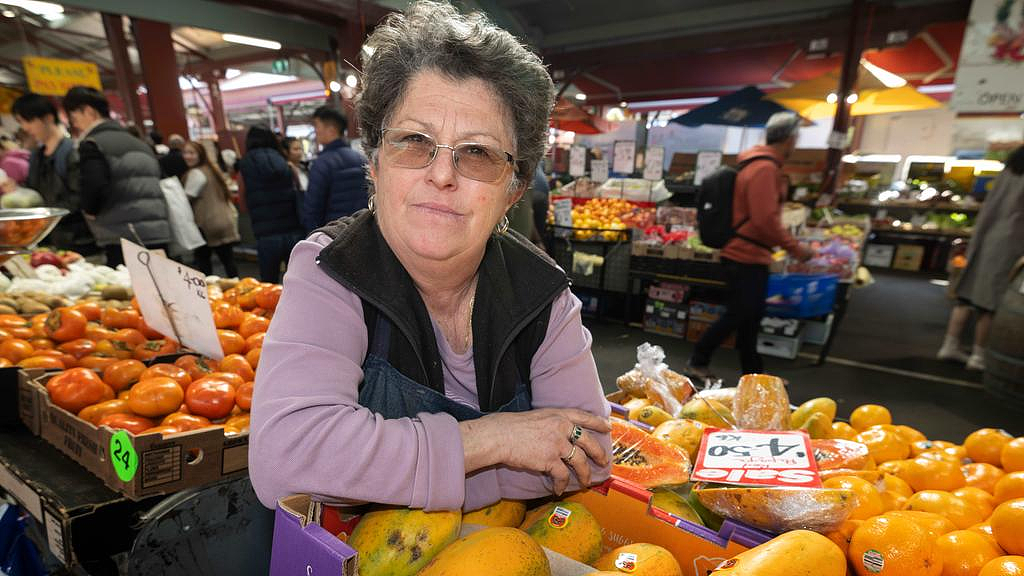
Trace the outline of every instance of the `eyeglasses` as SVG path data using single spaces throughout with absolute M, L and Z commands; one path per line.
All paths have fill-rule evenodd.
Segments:
M 516 161 L 511 154 L 494 146 L 477 143 L 458 143 L 453 146 L 439 144 L 429 135 L 411 130 L 396 128 L 382 129 L 382 144 L 383 152 L 388 161 L 399 167 L 417 169 L 429 166 L 435 158 L 439 148 L 446 148 L 452 151 L 455 170 L 461 175 L 474 180 L 485 182 L 495 182 L 503 176 L 508 166 Z

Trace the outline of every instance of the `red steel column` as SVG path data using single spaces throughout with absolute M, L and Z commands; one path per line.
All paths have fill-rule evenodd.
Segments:
M 169 24 L 137 18 L 131 18 L 143 74 L 148 90 L 148 97 L 155 128 L 165 136 L 172 134 L 178 134 L 188 138 L 188 127 L 180 88 L 178 82 L 179 72 L 171 36 L 171 28 Z
M 218 135 L 227 129 L 226 117 L 223 105 L 223 101 L 221 91 L 219 87 L 219 80 L 222 73 L 220 70 L 201 75 L 201 80 L 207 84 L 210 98 L 210 109 L 215 131 Z
M 107 39 L 110 46 L 118 88 L 130 121 L 144 133 L 146 132 L 144 124 L 144 117 L 136 88 L 132 66 L 127 51 L 127 44 L 124 33 L 122 16 L 108 13 L 101 13 L 102 19 Z
M 845 48 L 837 96 L 837 106 L 826 161 L 824 178 L 820 192 L 821 196 L 830 195 L 830 202 L 834 205 L 836 201 L 835 193 L 837 188 L 842 157 L 846 148 L 845 144 L 840 144 L 839 139 L 847 134 L 850 122 L 850 105 L 846 101 L 847 97 L 854 92 L 863 48 L 860 32 L 860 25 L 865 4 L 864 0 L 852 0 L 848 36 Z

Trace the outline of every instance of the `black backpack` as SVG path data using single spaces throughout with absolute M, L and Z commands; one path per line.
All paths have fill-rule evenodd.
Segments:
M 704 178 L 699 186 L 696 197 L 697 215 L 700 240 L 706 246 L 717 249 L 724 248 L 728 241 L 735 237 L 741 238 L 771 251 L 771 247 L 736 232 L 749 218 L 742 221 L 734 228 L 732 224 L 735 183 L 739 171 L 755 160 L 767 159 L 777 164 L 775 158 L 768 156 L 755 156 L 744 161 L 735 168 L 723 165 Z

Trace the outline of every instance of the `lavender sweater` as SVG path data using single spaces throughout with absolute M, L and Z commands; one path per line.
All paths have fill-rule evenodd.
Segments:
M 451 415 L 419 413 L 418 418 L 385 419 L 358 404 L 358 389 L 368 345 L 360 298 L 320 270 L 314 259 L 331 238 L 319 233 L 298 244 L 292 252 L 281 299 L 263 345 L 253 398 L 249 461 L 251 481 L 260 500 L 271 509 L 279 498 L 296 493 L 309 493 L 319 500 L 340 503 L 378 502 L 434 510 L 463 508 L 470 511 L 503 499 L 528 499 L 550 494 L 552 483 L 548 475 L 504 467 L 492 467 L 466 475 L 462 442 L 457 421 Z M 567 289 L 553 303 L 547 333 L 531 364 L 533 407 L 577 408 L 608 418 L 610 411 L 601 387 L 591 351 L 591 336 L 581 323 L 581 302 Z M 453 352 L 435 323 L 434 328 L 443 366 L 445 393 L 450 399 L 478 408 L 472 350 L 462 355 Z M 590 462 L 593 482 L 605 480 L 610 472 Z M 610 437 L 602 434 L 599 442 L 610 451 Z M 574 476 L 568 490 L 580 488 Z

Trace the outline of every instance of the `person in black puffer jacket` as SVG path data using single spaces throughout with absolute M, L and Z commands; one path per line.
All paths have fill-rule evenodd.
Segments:
M 282 264 L 286 263 L 292 248 L 304 236 L 298 219 L 297 200 L 298 196 L 292 171 L 281 151 L 276 136 L 266 126 L 252 126 L 246 136 L 246 154 L 238 163 L 245 187 L 245 199 L 257 241 L 257 248 L 261 280 L 265 282 L 279 283 Z

